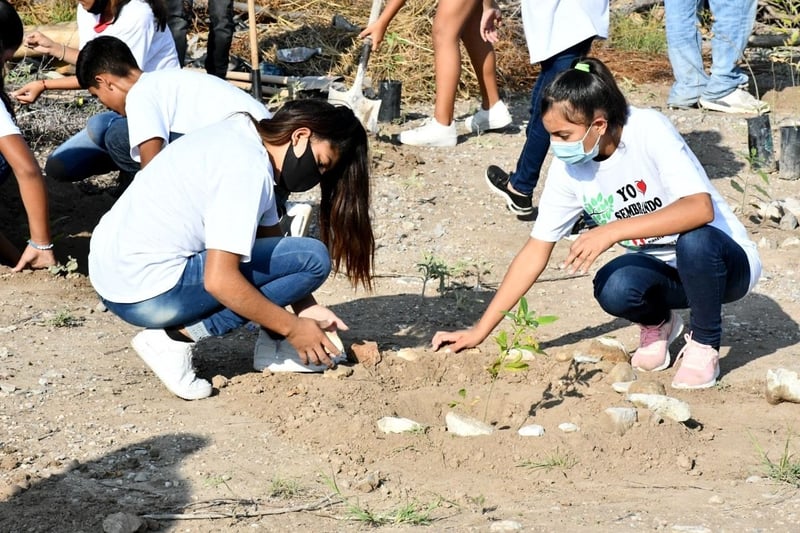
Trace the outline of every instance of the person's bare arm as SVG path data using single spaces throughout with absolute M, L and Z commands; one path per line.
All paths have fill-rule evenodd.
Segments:
M 438 331 L 433 337 L 432 344 L 434 351 L 445 346 L 450 350 L 456 352 L 466 348 L 474 347 L 485 339 L 498 324 L 502 320 L 504 311 L 509 311 L 532 286 L 544 270 L 554 247 L 555 243 L 529 238 L 526 243 L 511 263 L 497 292 L 484 312 L 480 320 L 470 329 L 451 332 Z
M 22 104 L 29 104 L 35 102 L 45 90 L 77 90 L 81 88 L 75 75 L 56 79 L 41 79 L 30 82 L 10 94 Z
M 164 148 L 164 140 L 158 137 L 154 137 L 143 142 L 138 145 L 140 158 L 140 167 L 143 168 Z
M 386 31 L 390 23 L 405 3 L 405 0 L 389 0 L 376 21 L 372 24 L 368 25 L 358 36 L 363 39 L 368 37 L 372 37 L 372 51 L 377 50 L 382 42 Z

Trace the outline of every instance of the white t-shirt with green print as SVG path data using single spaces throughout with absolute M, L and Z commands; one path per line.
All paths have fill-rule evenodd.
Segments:
M 569 165 L 553 157 L 539 206 L 538 216 L 531 233 L 531 237 L 548 242 L 554 242 L 569 234 L 571 228 L 584 210 L 599 224 L 646 214 L 661 209 L 683 197 L 705 192 L 710 194 L 714 208 L 715 218 L 710 224 L 728 235 L 743 248 L 749 260 L 752 288 L 760 277 L 761 265 L 755 243 L 750 240 L 744 227 L 712 184 L 701 164 L 666 116 L 654 110 L 631 107 L 628 120 L 623 130 L 620 144 L 612 155 L 604 161 L 592 161 L 577 165 Z M 651 254 L 675 267 L 676 234 L 619 243 L 628 250 Z

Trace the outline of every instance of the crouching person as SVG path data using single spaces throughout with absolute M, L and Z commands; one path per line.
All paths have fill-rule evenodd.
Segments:
M 272 118 L 256 121 L 245 112 L 182 137 L 162 150 L 142 171 L 93 231 L 89 257 L 90 281 L 108 308 L 128 323 L 147 328 L 132 339 L 133 348 L 172 393 L 187 400 L 206 398 L 213 392 L 209 381 L 196 376 L 192 363 L 194 343 L 207 337 L 222 335 L 252 320 L 274 336 L 286 338 L 301 364 L 330 366 L 339 350 L 325 333 L 348 327 L 330 310 L 316 303 L 312 293 L 323 284 L 329 274 L 343 266 L 351 283 L 371 287 L 374 241 L 369 215 L 369 185 L 366 132 L 351 111 L 316 99 L 288 102 Z M 284 238 L 280 236 L 274 190 L 279 185 L 292 192 L 305 191 L 319 184 L 321 188 L 320 213 L 320 241 L 309 238 Z

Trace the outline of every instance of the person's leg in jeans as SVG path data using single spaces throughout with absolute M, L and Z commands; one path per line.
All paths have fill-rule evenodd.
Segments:
M 48 158 L 45 165 L 45 174 L 55 180 L 71 182 L 79 181 L 88 177 L 109 172 L 117 169 L 107 151 L 105 147 L 105 135 L 110 125 L 115 121 L 123 117 L 112 110 L 92 116 L 87 122 L 87 126 L 55 149 Z
M 210 22 L 205 66 L 207 73 L 224 79 L 228 69 L 230 48 L 235 27 L 233 19 L 233 0 L 208 0 L 208 7 Z M 252 68 L 259 68 L 257 64 Z
M 129 133 L 128 131 L 127 118 L 123 117 L 122 119 L 114 121 L 109 127 L 105 136 L 105 146 L 111 158 L 120 170 L 129 174 L 134 174 L 140 170 L 140 165 L 130 157 L 130 152 Z
M 704 68 L 701 52 L 702 39 L 698 26 L 699 22 L 698 13 L 702 0 L 665 0 L 665 22 L 668 50 L 668 54 L 672 68 L 675 81 L 670 91 L 667 101 L 668 105 L 678 107 L 692 107 L 696 106 L 709 78 Z
M 193 339 L 198 340 L 213 335 L 222 335 L 246 323 L 247 319 L 223 307 L 204 287 L 204 276 L 206 251 L 189 258 L 181 279 L 173 289 L 146 301 L 129 304 L 121 304 L 104 300 L 107 307 L 125 321 L 135 325 L 150 328 L 165 328 L 186 327 Z M 249 263 L 242 263 L 240 269 L 244 276 L 272 302 L 280 306 L 290 305 L 312 294 L 327 278 L 331 268 L 329 255 L 326 248 L 320 241 L 310 238 L 266 238 L 256 240 Z
M 746 254 L 742 248 L 727 235 L 718 229 L 710 226 L 703 226 L 680 236 L 677 243 L 677 266 L 683 288 L 691 311 L 690 328 L 693 340 L 718 350 L 720 345 L 722 332 L 721 317 L 722 304 L 732 302 L 742 298 L 748 291 L 750 280 L 750 269 Z
M 725 96 L 737 89 L 740 85 L 747 84 L 749 78 L 737 65 L 746 47 L 754 25 L 758 0 L 710 0 L 710 6 L 714 21 L 711 31 L 711 39 L 712 61 L 710 76 L 701 96 L 708 100 L 716 100 Z
M 179 65 L 184 66 L 187 49 L 187 34 L 193 6 L 193 0 L 166 0 L 166 4 L 168 15 L 167 23 L 174 41 L 179 61 Z
M 541 100 L 544 90 L 552 81 L 556 75 L 570 67 L 573 61 L 586 55 L 589 51 L 594 38 L 590 38 L 567 49 L 541 62 L 541 69 L 531 93 L 530 119 L 526 128 L 526 140 L 517 162 L 515 171 L 510 174 L 509 183 L 515 192 L 522 195 L 531 196 L 539 179 L 541 168 L 550 146 L 550 136 L 543 126 L 541 114 Z

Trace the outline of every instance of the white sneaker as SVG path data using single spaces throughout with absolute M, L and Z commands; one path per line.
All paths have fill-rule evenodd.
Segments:
M 324 365 L 304 365 L 299 355 L 289 342 L 285 338 L 279 339 L 273 338 L 261 327 L 255 346 L 253 368 L 260 372 L 266 369 L 274 373 L 283 372 L 306 373 L 317 373 L 324 372 L 328 367 Z M 325 332 L 331 340 L 340 350 L 340 354 L 331 358 L 335 365 L 347 361 L 341 341 L 335 332 Z
M 145 329 L 134 337 L 131 342 L 134 349 L 140 357 L 170 391 L 177 396 L 186 400 L 194 400 L 209 397 L 212 392 L 212 385 L 205 379 L 197 378 L 192 364 L 193 348 L 195 343 L 175 341 L 169 338 L 163 329 Z
M 728 113 L 755 113 L 760 114 L 769 112 L 770 108 L 767 103 L 757 99 L 747 92 L 738 88 L 731 93 L 721 98 L 714 100 L 708 100 L 700 97 L 699 104 L 701 107 L 706 109 Z
M 399 140 L 402 144 L 420 146 L 448 147 L 457 145 L 457 133 L 454 121 L 448 127 L 439 123 L 432 117 L 424 122 L 422 126 L 401 132 L 399 136 Z
M 301 237 L 306 235 L 312 211 L 312 206 L 304 203 L 300 203 L 286 202 L 286 212 L 281 218 L 279 223 L 282 232 L 284 236 Z
M 498 101 L 488 110 L 481 109 L 473 115 L 467 118 L 464 123 L 466 128 L 471 131 L 479 134 L 483 132 L 505 128 L 512 123 L 512 118 L 506 106 L 502 101 Z

